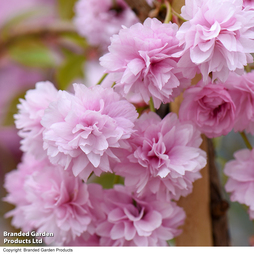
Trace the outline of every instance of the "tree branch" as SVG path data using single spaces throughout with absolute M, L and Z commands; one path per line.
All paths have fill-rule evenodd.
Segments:
M 32 36 L 41 38 L 49 36 L 56 36 L 60 34 L 67 33 L 75 33 L 76 35 L 76 31 L 74 26 L 71 22 L 59 21 L 60 22 L 56 22 L 49 24 L 44 25 L 38 24 L 27 24 L 18 26 L 14 29 L 11 30 L 8 34 L 4 35 L 2 34 L 0 38 L 0 56 L 6 49 L 6 48 L 17 42 L 17 40 L 18 40 Z
M 143 23 L 147 17 L 148 17 L 151 10 L 152 10 L 152 6 L 151 8 L 147 3 L 146 0 L 125 0 L 125 1 L 137 16 L 140 20 Z
M 227 212 L 229 205 L 222 197 L 221 184 L 218 175 L 217 169 L 215 163 L 215 153 L 213 144 L 211 139 L 207 139 L 208 145 L 208 163 L 210 182 L 210 200 L 211 216 L 212 224 L 213 242 L 214 246 L 229 246 L 230 244 L 229 234 L 228 233 L 227 216 L 226 212 Z

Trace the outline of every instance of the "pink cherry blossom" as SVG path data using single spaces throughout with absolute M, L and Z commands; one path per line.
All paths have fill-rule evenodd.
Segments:
M 76 4 L 75 9 L 75 13 L 74 22 L 79 33 L 86 38 L 89 44 L 96 46 L 101 46 L 105 52 L 107 47 L 110 43 L 110 37 L 114 34 L 118 33 L 122 25 L 129 27 L 130 26 L 138 22 L 138 19 L 134 13 L 127 5 L 124 0 L 115 0 L 116 6 L 114 6 L 112 0 L 102 0 L 98 1 L 94 0 L 79 0 Z
M 123 28 L 118 35 L 114 35 L 111 40 L 108 53 L 100 58 L 101 65 L 105 68 L 107 72 L 115 74 L 116 85 L 115 86 L 116 91 L 126 96 L 129 93 L 139 93 L 147 104 L 152 96 L 156 108 L 159 108 L 160 104 L 170 102 L 181 93 L 182 89 L 189 85 L 189 80 L 184 79 L 181 72 L 177 67 L 178 58 L 172 56 L 183 48 L 179 47 L 179 42 L 176 37 L 176 33 L 178 29 L 177 25 L 172 23 L 166 24 L 162 24 L 159 20 L 147 18 L 143 25 L 139 23 L 134 25 L 129 28 Z
M 243 7 L 247 7 L 253 10 L 254 10 L 254 1 L 252 0 L 243 0 Z
M 243 71 L 243 67 L 248 63 L 253 62 L 253 57 L 249 54 L 254 52 L 254 45 L 253 41 L 254 35 L 254 12 L 246 9 L 242 9 L 243 0 L 186 0 L 186 4 L 182 9 L 181 15 L 189 21 L 182 24 L 176 36 L 184 47 L 183 55 L 178 65 L 186 69 L 185 76 L 193 78 L 198 69 L 202 74 L 205 81 L 211 72 L 213 80 L 218 79 L 225 83 L 230 71 Z
M 236 107 L 236 112 L 234 128 L 235 131 L 241 131 L 245 130 L 248 133 L 254 134 L 254 71 L 240 76 L 235 74 L 231 74 L 228 79 L 226 83 L 227 87 Z
M 192 183 L 201 176 L 199 172 L 206 164 L 206 156 L 205 152 L 198 148 L 202 141 L 200 133 L 192 124 L 186 123 L 181 123 L 177 118 L 176 114 L 171 113 L 161 120 L 159 116 L 151 112 L 148 114 L 143 114 L 136 123 L 135 129 L 138 130 L 132 136 L 130 140 L 133 150 L 128 154 L 124 154 L 125 158 L 121 164 L 117 164 L 114 170 L 117 174 L 125 177 L 125 185 L 134 188 L 140 194 L 152 192 L 157 194 L 158 198 L 164 198 L 168 200 L 172 198 L 177 199 L 181 196 L 185 196 L 192 192 Z
M 75 176 L 79 176 L 86 180 L 93 171 L 98 176 L 103 172 L 111 172 L 110 162 L 119 161 L 113 152 L 114 148 L 128 148 L 128 144 L 125 140 L 129 138 L 133 131 L 134 122 L 138 115 L 134 106 L 122 98 L 111 88 L 105 88 L 98 86 L 88 88 L 81 84 L 74 84 L 75 95 L 69 93 L 64 91 L 59 91 L 57 100 L 51 103 L 46 110 L 41 122 L 45 130 L 43 134 L 44 143 L 44 147 L 51 162 L 55 165 L 60 165 L 66 169 L 70 168 Z
M 228 134 L 232 129 L 234 125 L 236 107 L 229 93 L 223 83 L 218 82 L 216 83 L 211 83 L 211 79 L 210 81 L 206 86 L 202 80 L 195 86 L 189 87 L 184 93 L 184 99 L 180 106 L 179 115 L 179 120 L 187 120 L 191 122 L 203 133 L 210 138 L 216 137 Z
M 175 203 L 171 201 L 167 203 L 156 199 L 156 195 L 150 195 L 138 198 L 135 194 L 131 194 L 131 191 L 126 187 L 119 185 L 115 185 L 113 189 L 105 190 L 104 197 L 104 202 L 102 205 L 102 209 L 107 215 L 106 219 L 100 223 L 96 229 L 96 233 L 100 236 L 100 246 L 167 246 L 166 240 L 170 240 L 182 232 L 178 229 L 178 227 L 183 224 L 185 218 L 185 214 L 182 208 L 178 207 Z
M 58 166 L 49 165 L 42 170 L 34 172 L 25 182 L 24 187 L 28 204 L 22 208 L 25 215 L 25 219 L 31 222 L 35 227 L 37 232 L 52 232 L 55 237 L 45 237 L 43 241 L 47 244 L 53 243 L 56 245 L 61 245 L 70 241 L 74 241 L 76 237 L 80 237 L 83 232 L 93 233 L 92 218 L 91 210 L 92 206 L 89 199 L 89 193 L 87 185 L 79 178 L 77 178 L 62 169 Z
M 249 207 L 250 218 L 254 220 L 254 199 L 253 195 L 254 189 L 254 149 L 251 150 L 245 149 L 235 152 L 234 155 L 235 159 L 227 162 L 224 169 L 224 173 L 229 177 L 227 182 L 225 186 L 226 191 L 231 193 L 230 197 L 231 201 L 235 202 L 236 201 Z
M 89 232 L 85 232 L 80 235 L 80 236 L 75 238 L 75 240 L 70 240 L 67 245 L 70 246 L 100 246 L 100 238 L 95 232 L 97 227 L 100 222 L 105 220 L 107 216 L 101 208 L 101 204 L 104 203 L 104 192 L 101 185 L 92 183 L 91 183 L 86 186 L 88 187 L 87 188 L 89 193 L 89 198 L 91 205 L 91 206 L 90 210 L 93 216 L 90 218 L 92 218 L 92 222 L 89 226 Z
M 21 151 L 28 152 L 34 155 L 39 159 L 45 158 L 46 154 L 43 147 L 42 133 L 44 129 L 40 122 L 44 113 L 44 111 L 48 106 L 51 101 L 55 100 L 57 95 L 57 91 L 53 84 L 49 82 L 38 82 L 35 89 L 28 90 L 25 96 L 25 99 L 20 99 L 20 104 L 17 106 L 19 110 L 18 114 L 14 115 L 16 127 L 21 130 L 17 133 L 24 139 L 21 142 Z
M 12 204 L 16 206 L 16 207 L 5 215 L 7 217 L 13 217 L 12 221 L 12 225 L 17 228 L 21 228 L 25 232 L 33 229 L 34 223 L 28 219 L 25 219 L 25 213 L 23 209 L 29 203 L 26 198 L 26 192 L 24 188 L 25 180 L 30 176 L 36 171 L 42 170 L 46 166 L 50 164 L 47 160 L 37 161 L 30 153 L 25 153 L 22 158 L 22 162 L 18 164 L 17 169 L 10 172 L 5 175 L 5 181 L 4 186 L 8 193 L 4 200 L 5 201 Z

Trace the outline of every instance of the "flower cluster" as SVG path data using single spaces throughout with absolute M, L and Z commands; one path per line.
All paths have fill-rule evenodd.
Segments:
M 26 141 L 33 145 L 33 149 L 23 149 L 25 153 L 22 161 L 18 166 L 17 170 L 7 174 L 5 185 L 9 195 L 4 199 L 17 207 L 6 215 L 13 216 L 13 225 L 24 230 L 35 229 L 39 232 L 48 231 L 54 233 L 54 238 L 46 238 L 45 243 L 61 245 L 76 244 L 89 245 L 90 240 L 96 245 L 137 246 L 166 246 L 166 241 L 173 238 L 180 233 L 178 226 L 182 225 L 185 217 L 184 211 L 172 200 L 191 193 L 193 181 L 200 178 L 200 169 L 206 165 L 206 154 L 198 148 L 201 142 L 200 133 L 191 123 L 181 123 L 175 114 L 170 114 L 163 119 L 154 113 L 144 114 L 139 118 L 134 106 L 113 89 L 100 86 L 87 87 L 81 84 L 73 84 L 74 93 L 63 91 L 57 91 L 50 82 L 39 82 L 34 90 L 29 90 L 19 106 L 19 112 L 15 116 L 17 126 L 23 139 L 22 144 Z M 90 176 L 94 173 L 97 177 L 106 172 L 114 173 L 120 177 L 125 177 L 126 186 L 116 186 L 110 190 L 102 190 L 100 185 L 91 183 Z
M 54 166 L 48 160 L 38 161 L 32 156 L 26 154 L 22 162 L 18 166 L 17 170 L 7 174 L 5 184 L 8 194 L 4 200 L 17 206 L 16 208 L 7 214 L 6 217 L 13 216 L 13 225 L 20 228 L 24 231 L 35 229 L 40 233 L 45 231 L 54 233 L 54 237 L 45 237 L 45 243 L 58 245 L 107 246 L 166 246 L 166 240 L 172 239 L 181 232 L 177 227 L 183 224 L 185 216 L 184 210 L 171 201 L 166 202 L 156 198 L 156 195 L 148 195 L 137 198 L 127 187 L 121 186 L 115 186 L 115 188 L 110 190 L 103 190 L 101 185 L 92 183 L 88 184 L 66 171 L 60 166 Z
M 85 36 L 91 45 L 109 45 L 109 36 L 113 35 L 107 53 L 100 58 L 100 63 L 110 77 L 106 82 L 102 78 L 101 85 L 93 85 L 73 84 L 73 92 L 57 90 L 51 82 L 37 82 L 35 89 L 29 90 L 18 106 L 18 112 L 15 116 L 15 122 L 21 138 L 21 148 L 24 153 L 23 159 L 15 171 L 8 173 L 5 180 L 5 187 L 8 193 L 4 200 L 17 207 L 5 216 L 13 216 L 12 224 L 25 231 L 35 229 L 39 232 L 50 231 L 54 233 L 54 238 L 45 239 L 46 244 L 92 246 L 166 246 L 168 241 L 181 233 L 179 227 L 184 223 L 185 215 L 184 210 L 176 205 L 176 201 L 192 192 L 194 181 L 202 177 L 200 171 L 206 164 L 206 153 L 199 148 L 202 142 L 201 132 L 210 138 L 228 134 L 231 130 L 248 132 L 254 135 L 254 92 L 254 72 L 244 73 L 244 66 L 253 61 L 254 43 L 254 11 L 241 0 L 187 0 L 181 15 L 187 20 L 179 27 L 173 23 L 163 23 L 155 18 L 147 18 L 141 25 L 123 0 L 111 1 L 79 0 L 76 5 L 76 15 L 75 22 L 81 34 Z M 253 149 L 236 152 L 234 160 L 226 164 L 224 173 L 230 176 L 225 190 L 232 193 L 231 199 L 250 206 L 250 218 L 254 218 L 254 203 L 251 195 L 254 158 Z M 175 100 L 183 91 L 183 99 L 178 116 L 174 113 L 169 113 L 161 117 L 155 111 L 162 106 Z M 110 189 L 103 189 L 99 182 L 109 173 L 115 180 Z M 201 80 L 191 86 L 191 80 L 197 73 L 201 73 Z

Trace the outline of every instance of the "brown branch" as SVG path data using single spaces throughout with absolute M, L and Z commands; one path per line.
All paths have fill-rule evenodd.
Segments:
M 217 169 L 215 163 L 215 154 L 213 145 L 212 140 L 208 139 L 208 162 L 210 182 L 210 202 L 211 212 L 212 226 L 213 238 L 214 246 L 230 246 L 230 241 L 228 231 L 227 216 L 226 212 L 227 212 L 229 205 L 222 197 L 221 184 L 218 175 Z
M 64 33 L 76 33 L 75 27 L 72 23 L 63 21 L 60 21 L 45 25 L 37 24 L 28 24 L 20 25 L 13 29 L 7 34 L 0 37 L 0 55 L 5 52 L 6 48 L 10 47 L 11 46 L 19 40 L 21 40 L 30 36 L 42 38 L 49 36 L 57 36 Z
M 213 246 L 212 230 L 212 226 L 210 212 L 210 198 L 209 177 L 209 173 L 208 164 L 201 170 L 202 178 L 197 180 L 193 184 L 193 192 L 186 197 L 182 197 L 178 202 L 179 206 L 183 207 L 186 213 L 186 218 L 185 223 L 182 228 L 184 232 L 176 238 L 176 246 Z M 200 149 L 207 151 L 207 138 L 203 135 L 203 142 Z
M 14 37 L 21 36 L 26 35 L 24 36 L 32 35 L 51 34 L 57 34 L 62 33 L 69 32 L 73 33 L 76 32 L 74 25 L 70 22 L 62 21 L 56 21 L 56 22 L 48 24 L 43 25 L 43 26 L 40 24 L 29 24 L 21 25 L 16 28 L 11 30 L 11 32 L 10 37 Z
M 149 14 L 152 9 L 152 7 L 151 7 L 147 4 L 146 0 L 125 0 L 125 1 L 130 7 L 140 20 L 143 23 L 145 19 L 149 16 Z

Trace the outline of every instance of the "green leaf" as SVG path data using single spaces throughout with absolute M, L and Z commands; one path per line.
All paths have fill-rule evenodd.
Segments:
M 7 110 L 5 118 L 2 125 L 5 126 L 9 126 L 14 125 L 14 120 L 13 115 L 17 113 L 18 112 L 17 105 L 18 103 L 19 105 L 19 99 L 24 97 L 26 93 L 26 91 L 22 91 L 24 92 L 20 93 L 13 98 L 10 103 Z
M 170 246 L 175 246 L 176 244 L 175 243 L 175 239 L 170 239 L 172 240 L 167 240 L 167 244 Z
M 100 184 L 104 189 L 108 189 L 113 188 L 113 187 L 115 183 L 115 181 L 116 175 L 111 173 L 105 173 L 101 174 L 101 176 L 96 178 L 93 182 Z M 124 184 L 124 182 L 123 178 L 119 177 L 119 184 Z
M 77 78 L 83 77 L 83 66 L 85 61 L 85 57 L 82 55 L 70 55 L 66 60 L 58 69 L 56 73 L 56 79 L 58 86 L 59 89 L 62 90 L 66 90 L 69 85 Z
M 49 48 L 48 48 L 39 41 L 29 40 L 24 40 L 11 46 L 8 50 L 8 52 L 11 58 L 15 61 L 25 66 L 29 67 L 42 68 L 53 67 L 57 64 L 56 63 L 53 53 L 51 52 Z
M 78 0 L 58 0 L 58 11 L 60 18 L 65 19 L 72 19 L 74 15 L 74 6 L 77 1 Z

